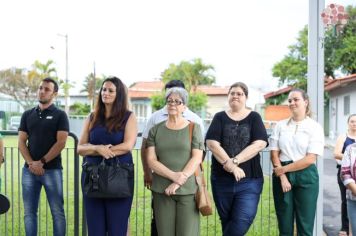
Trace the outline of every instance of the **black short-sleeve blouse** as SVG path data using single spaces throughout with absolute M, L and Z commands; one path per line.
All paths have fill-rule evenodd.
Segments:
M 268 137 L 264 125 L 260 116 L 257 112 L 251 111 L 249 115 L 240 121 L 232 120 L 224 111 L 216 113 L 206 135 L 206 139 L 218 141 L 231 159 L 238 154 L 253 142 L 257 140 L 262 140 L 268 142 Z M 246 177 L 255 178 L 263 177 L 263 175 L 260 163 L 260 157 L 259 153 L 257 155 L 246 162 L 240 164 L 239 167 L 244 170 Z M 214 157 L 212 161 L 212 174 L 219 176 L 229 176 L 233 177 L 231 174 L 226 172 L 223 167 Z

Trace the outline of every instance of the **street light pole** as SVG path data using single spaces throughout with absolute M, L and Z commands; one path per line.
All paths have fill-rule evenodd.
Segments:
M 68 34 L 65 35 L 66 47 L 66 76 L 65 81 L 66 85 L 65 90 L 65 111 L 67 114 L 68 116 L 69 112 L 69 86 L 68 69 Z
M 64 88 L 65 108 L 65 111 L 68 116 L 69 112 L 69 85 L 68 68 L 68 34 L 62 35 L 63 34 L 58 34 L 58 36 L 66 38 L 65 39 L 65 74 L 65 84 L 63 88 Z

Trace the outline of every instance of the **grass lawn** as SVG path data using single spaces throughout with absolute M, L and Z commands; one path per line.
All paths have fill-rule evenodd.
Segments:
M 6 193 L 12 204 L 8 213 L 0 216 L 0 235 L 6 235 L 6 232 L 11 235 L 24 235 L 23 210 L 21 187 L 21 169 L 24 163 L 23 159 L 18 152 L 17 145 L 17 136 L 4 136 L 6 164 L 1 167 L 1 193 Z M 130 229 L 131 235 L 150 235 L 151 199 L 151 192 L 144 188 L 142 167 L 138 150 L 134 150 L 133 155 L 136 166 L 135 171 L 135 176 L 136 180 L 135 185 L 135 192 L 130 219 Z M 64 193 L 64 207 L 66 212 L 67 228 L 67 235 L 74 235 L 74 150 L 74 142 L 72 138 L 69 138 L 65 149 L 62 153 Z M 272 196 L 271 183 L 269 177 L 265 177 L 265 182 L 256 218 L 247 235 L 278 235 L 278 232 Z M 44 191 L 42 190 L 39 213 L 39 227 L 40 235 L 53 235 L 52 230 L 52 220 L 49 208 L 46 199 Z M 201 217 L 201 235 L 222 235 L 220 222 L 216 211 L 212 216 L 206 217 Z M 82 213 L 82 194 L 80 194 L 80 222 L 83 222 Z M 209 166 L 205 163 L 205 174 L 208 178 L 209 170 Z M 210 190 L 210 181 L 208 181 L 208 190 Z M 81 233 L 83 223 L 79 225 Z

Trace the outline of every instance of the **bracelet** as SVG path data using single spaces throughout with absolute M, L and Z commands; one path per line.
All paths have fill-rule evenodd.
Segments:
M 227 159 L 221 163 L 223 166 L 230 160 L 228 159 Z
M 40 160 L 42 164 L 46 164 L 46 160 L 43 156 Z

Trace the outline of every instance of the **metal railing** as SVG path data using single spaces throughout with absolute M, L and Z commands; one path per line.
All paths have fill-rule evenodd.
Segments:
M 10 200 L 11 204 L 10 210 L 5 214 L 0 216 L 0 235 L 24 235 L 23 208 L 21 188 L 21 171 L 24 161 L 17 147 L 17 132 L 8 132 L 0 131 L 6 137 L 4 152 L 6 161 L 1 168 L 1 193 L 5 194 Z M 67 226 L 67 235 L 87 235 L 86 228 L 83 205 L 80 181 L 82 158 L 77 155 L 76 150 L 78 140 L 75 134 L 71 133 L 67 143 L 66 147 L 62 152 L 63 176 L 64 204 Z M 151 192 L 144 187 L 143 180 L 143 176 L 139 150 L 137 145 L 133 152 L 135 167 L 135 193 L 130 218 L 130 235 L 150 235 L 151 215 L 152 215 L 151 202 Z M 264 189 L 260 201 L 257 216 L 247 235 L 278 235 L 278 229 L 274 209 L 272 191 L 272 184 L 270 180 L 272 169 L 269 159 L 269 151 L 261 151 L 261 163 L 265 177 Z M 52 219 L 51 215 L 44 191 L 42 191 L 39 205 L 38 224 L 39 235 L 53 235 L 52 230 Z M 208 217 L 201 217 L 201 235 L 222 235 L 219 217 L 215 211 L 213 215 Z M 211 154 L 209 151 L 204 164 L 205 168 L 204 172 L 208 185 L 208 190 L 211 191 L 210 178 L 210 170 Z

